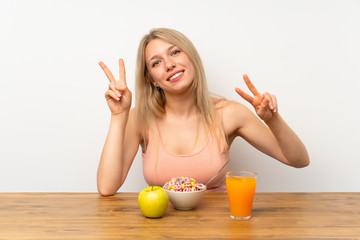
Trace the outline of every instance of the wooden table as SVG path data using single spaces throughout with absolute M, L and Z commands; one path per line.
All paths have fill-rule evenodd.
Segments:
M 206 193 L 201 205 L 196 210 L 184 211 L 176 210 L 170 205 L 164 217 L 159 219 L 151 219 L 143 217 L 137 205 L 137 199 L 138 193 L 122 193 L 109 197 L 103 197 L 95 193 L 0 193 L 0 239 L 10 240 L 15 239 L 125 239 L 160 239 L 164 238 L 173 239 L 305 239 L 360 239 L 360 193 L 256 193 L 254 201 L 252 219 L 245 221 L 232 220 L 229 216 L 227 197 L 225 193 Z

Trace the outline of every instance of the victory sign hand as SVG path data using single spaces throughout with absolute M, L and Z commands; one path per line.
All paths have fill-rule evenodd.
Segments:
M 262 94 L 259 93 L 250 80 L 247 75 L 243 75 L 244 80 L 248 88 L 252 93 L 254 95 L 253 97 L 249 95 L 240 89 L 239 88 L 235 88 L 235 90 L 239 95 L 253 106 L 259 118 L 266 122 L 272 119 L 272 118 L 277 112 L 278 107 L 277 106 L 277 101 L 275 96 L 266 92 Z
M 102 62 L 99 62 L 99 64 L 102 69 L 110 82 L 109 87 L 105 94 L 106 99 L 112 115 L 116 115 L 125 112 L 129 110 L 131 106 L 132 95 L 131 91 L 127 88 L 126 81 L 125 68 L 123 59 L 119 59 L 119 79 L 120 80 L 116 81 L 113 75 L 106 65 Z

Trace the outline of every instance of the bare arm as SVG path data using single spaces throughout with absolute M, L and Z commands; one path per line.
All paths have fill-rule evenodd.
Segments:
M 130 110 L 132 94 L 126 85 L 125 74 L 125 68 L 122 59 L 120 59 L 119 64 L 120 70 L 119 74 L 120 76 L 119 81 L 116 81 L 112 74 L 105 64 L 101 62 L 99 64 L 105 73 L 110 82 L 108 91 L 104 94 L 111 112 L 111 121 L 107 137 L 103 149 L 98 169 L 97 178 L 97 184 L 99 193 L 106 196 L 115 194 L 122 185 L 126 177 L 139 147 L 140 137 L 135 124 L 135 111 Z
M 294 167 L 303 167 L 308 166 L 310 162 L 308 154 L 306 148 L 302 142 L 296 134 L 286 123 L 281 117 L 278 113 L 275 113 L 272 119 L 266 122 L 267 125 L 271 131 L 274 135 L 281 150 L 281 151 L 285 158 L 283 162 Z
M 304 145 L 295 133 L 286 123 L 281 117 L 278 112 L 277 102 L 275 96 L 268 93 L 260 94 L 250 81 L 248 77 L 244 74 L 244 79 L 249 89 L 254 95 L 254 97 L 250 96 L 238 88 L 236 88 L 236 92 L 254 107 L 258 117 L 264 121 L 263 123 L 249 110 L 241 104 L 232 104 L 230 108 L 236 120 L 230 122 L 230 131 L 234 131 L 234 134 L 242 137 L 259 150 L 271 156 L 288 165 L 295 167 L 304 167 L 309 165 L 309 157 Z
M 115 194 L 124 182 L 139 147 L 140 138 L 137 132 L 134 117 L 135 111 L 131 110 L 132 112 L 117 116 L 112 116 L 108 133 L 103 149 L 98 169 L 97 178 L 98 191 L 102 195 L 106 196 Z

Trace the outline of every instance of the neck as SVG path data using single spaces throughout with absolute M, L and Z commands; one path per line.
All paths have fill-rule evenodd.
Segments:
M 174 95 L 169 95 L 171 94 L 166 95 L 166 102 L 165 109 L 167 114 L 170 114 L 180 118 L 186 118 L 198 113 L 198 110 L 195 104 L 195 97 L 193 93 L 191 92 L 186 93 L 188 94 Z

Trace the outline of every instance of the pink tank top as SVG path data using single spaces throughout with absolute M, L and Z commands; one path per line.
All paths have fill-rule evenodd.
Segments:
M 149 141 L 146 150 L 142 155 L 143 165 L 143 173 L 146 181 L 149 185 L 162 186 L 173 177 L 190 177 L 201 183 L 206 184 L 226 162 L 229 158 L 229 148 L 227 143 L 223 143 L 218 146 L 217 141 L 212 136 L 208 136 L 208 140 L 205 146 L 196 152 L 190 155 L 181 155 L 170 153 L 165 148 L 161 140 L 158 129 L 156 127 L 149 130 Z M 212 182 L 207 187 L 207 191 L 222 192 L 226 191 L 225 179 L 225 175 L 228 166 L 226 166 Z

